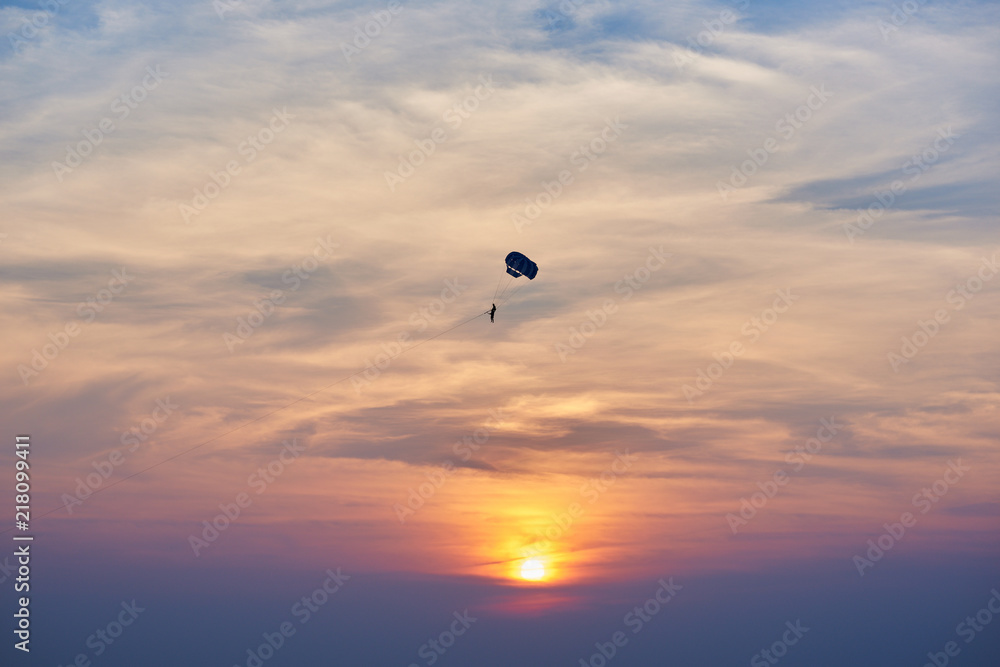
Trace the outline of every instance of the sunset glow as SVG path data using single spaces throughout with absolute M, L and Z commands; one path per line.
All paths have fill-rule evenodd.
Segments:
M 531 581 L 538 581 L 544 579 L 546 574 L 544 565 L 541 560 L 532 558 L 525 560 L 521 566 L 520 574 L 523 579 Z
M 955 628 L 985 607 L 1000 583 L 1000 187 L 1000 4 L 981 1 L 600 0 L 277 2 L 270 0 L 23 0 L 1 3 L 0 244 L 4 447 L 0 452 L 7 546 L 0 553 L 1 665 L 298 667 L 304 665 L 527 667 L 774 664 L 816 667 L 922 665 L 946 654 L 956 667 L 994 664 L 1000 652 L 1000 619 L 968 637 Z M 15 547 L 31 542 L 31 605 L 21 604 Z M 22 607 L 30 608 L 31 653 L 11 646 Z M 30 460 L 16 450 L 18 436 L 31 436 Z

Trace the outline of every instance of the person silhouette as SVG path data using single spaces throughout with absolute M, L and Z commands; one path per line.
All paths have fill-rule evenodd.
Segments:
M 491 323 L 495 322 L 494 321 L 494 315 L 497 309 L 495 304 L 496 303 L 492 304 L 492 308 L 489 312 L 488 310 L 491 319 Z

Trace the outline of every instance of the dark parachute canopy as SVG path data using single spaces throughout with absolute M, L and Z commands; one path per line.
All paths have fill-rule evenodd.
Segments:
M 538 272 L 538 266 L 521 252 L 510 252 L 505 259 L 506 276 L 502 275 L 497 285 L 497 289 L 494 296 L 494 303 L 501 305 L 505 303 L 522 287 L 524 283 L 512 289 L 512 285 L 517 278 L 524 276 L 531 280 L 535 278 Z
M 507 255 L 505 261 L 507 273 L 515 277 L 525 276 L 530 280 L 534 279 L 538 271 L 538 266 L 523 254 L 518 252 L 512 252 Z

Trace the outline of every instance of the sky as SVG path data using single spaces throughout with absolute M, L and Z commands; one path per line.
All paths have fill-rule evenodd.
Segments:
M 28 530 L 5 519 L 0 564 L 5 665 L 264 666 L 316 664 L 377 666 L 926 665 L 986 666 L 1000 657 L 1000 382 L 997 211 L 1000 6 L 989 2 L 617 2 L 590 0 L 487 2 L 146 2 L 0 2 L 0 238 L 2 487 L 11 517 L 24 471 L 30 488 Z M 536 278 L 507 276 L 504 261 L 515 250 L 538 264 Z M 23 608 L 30 611 L 27 645 L 15 632 Z M 18 571 L 17 550 L 29 545 L 28 574 Z

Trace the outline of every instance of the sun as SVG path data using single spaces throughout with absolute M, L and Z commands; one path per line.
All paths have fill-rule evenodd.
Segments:
M 522 563 L 520 574 L 523 579 L 531 581 L 539 581 L 545 577 L 545 567 L 541 560 L 534 558 L 529 558 Z

